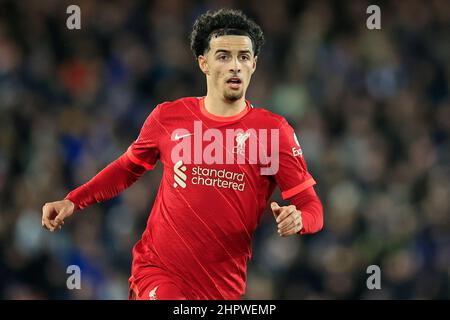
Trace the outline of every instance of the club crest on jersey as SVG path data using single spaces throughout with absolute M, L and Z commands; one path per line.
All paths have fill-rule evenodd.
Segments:
M 237 144 L 233 149 L 233 153 L 237 153 L 243 155 L 245 155 L 245 144 L 246 140 L 250 137 L 250 132 L 246 132 L 246 133 L 239 132 L 236 137 L 236 144 Z

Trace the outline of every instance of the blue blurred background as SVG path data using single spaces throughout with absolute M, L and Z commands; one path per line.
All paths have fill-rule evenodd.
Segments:
M 366 25 L 368 1 L 319 1 L 301 2 L 293 0 L 209 1 L 184 0 L 118 1 L 0 0 L 0 299 L 127 299 L 132 246 L 142 233 L 158 188 L 162 170 L 160 165 L 115 199 L 79 212 L 57 233 L 45 232 L 41 226 L 41 208 L 44 203 L 61 199 L 73 188 L 85 182 L 121 154 L 136 137 L 144 120 L 157 103 L 185 96 L 205 95 L 205 81 L 189 49 L 188 36 L 195 18 L 206 10 L 224 7 L 239 8 L 262 25 L 266 39 L 247 98 L 257 107 L 264 107 L 285 116 L 295 128 L 311 172 L 318 182 L 317 190 L 324 204 L 325 228 L 315 236 L 279 238 L 270 212 L 266 212 L 253 244 L 254 255 L 249 267 L 246 299 L 449 299 L 450 295 L 450 4 L 445 0 L 377 2 L 381 9 L 382 30 L 367 30 Z M 81 266 L 82 290 L 68 290 L 66 268 L 72 264 Z M 66 9 L 72 3 L 81 7 L 81 30 L 68 30 Z M 381 267 L 381 290 L 367 290 L 367 267 L 374 264 Z M 281 200 L 278 190 L 273 199 Z

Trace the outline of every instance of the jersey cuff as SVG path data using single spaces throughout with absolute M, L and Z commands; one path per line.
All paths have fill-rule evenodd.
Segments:
M 133 154 L 130 147 L 127 150 L 126 154 L 129 159 L 134 163 L 143 167 L 147 170 L 152 170 L 155 166 L 155 164 L 153 164 L 153 165 L 139 159 Z
M 297 194 L 316 184 L 316 181 L 312 178 L 311 178 L 307 180 L 298 185 L 297 186 L 285 191 L 281 193 L 283 200 L 284 200 L 288 199 Z

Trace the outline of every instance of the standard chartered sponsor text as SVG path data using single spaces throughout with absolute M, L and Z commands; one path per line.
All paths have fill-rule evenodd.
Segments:
M 199 166 L 193 166 L 191 172 L 192 175 L 191 180 L 192 185 L 201 185 L 222 188 L 227 188 L 235 190 L 242 191 L 245 189 L 245 174 L 226 170 L 227 169 L 218 169 L 206 168 Z

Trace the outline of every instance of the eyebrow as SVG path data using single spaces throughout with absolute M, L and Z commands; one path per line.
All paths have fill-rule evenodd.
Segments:
M 213 54 L 222 53 L 230 53 L 230 51 L 228 50 L 223 49 L 219 49 Z M 251 51 L 249 50 L 240 50 L 239 52 L 240 54 L 245 53 L 251 54 Z

